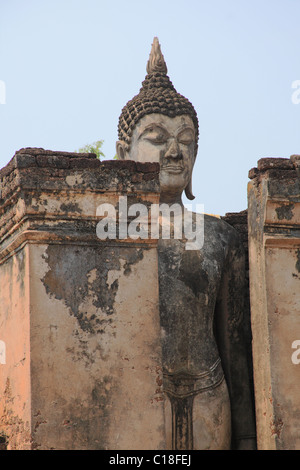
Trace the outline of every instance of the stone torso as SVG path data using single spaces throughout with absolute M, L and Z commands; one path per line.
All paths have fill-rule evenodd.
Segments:
M 214 335 L 214 311 L 220 287 L 223 269 L 225 264 L 230 234 L 230 227 L 219 219 L 209 216 L 205 216 L 204 229 L 204 243 L 201 249 L 195 250 L 185 250 L 186 243 L 182 240 L 159 240 L 159 270 L 161 326 L 162 330 L 163 360 L 164 372 L 170 374 L 177 374 L 181 372 L 196 375 L 204 373 L 216 364 L 219 358 L 218 350 Z

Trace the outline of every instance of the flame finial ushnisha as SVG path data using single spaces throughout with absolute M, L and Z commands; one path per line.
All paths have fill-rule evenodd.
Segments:
M 165 62 L 164 57 L 161 51 L 160 45 L 157 37 L 155 37 L 153 41 L 152 47 L 147 65 L 147 74 L 151 74 L 155 72 L 161 72 L 165 74 L 167 74 L 167 67 Z

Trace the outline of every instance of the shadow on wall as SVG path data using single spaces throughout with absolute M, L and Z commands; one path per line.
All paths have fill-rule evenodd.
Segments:
M 0 451 L 3 450 L 7 450 L 7 446 L 8 444 L 7 439 L 5 435 L 0 435 Z
M 253 364 L 252 357 L 252 339 L 250 309 L 249 267 L 248 247 L 248 209 L 237 213 L 226 213 L 225 216 L 220 216 L 223 220 L 236 229 L 240 236 L 244 248 L 245 254 L 245 297 L 244 320 L 244 335 L 246 344 L 247 352 L 247 357 L 249 374 L 250 386 L 251 384 L 252 401 L 253 405 L 255 403 L 254 398 Z

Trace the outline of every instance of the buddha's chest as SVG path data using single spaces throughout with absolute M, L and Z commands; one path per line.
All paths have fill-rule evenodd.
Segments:
M 176 303 L 189 299 L 198 303 L 206 303 L 214 302 L 220 286 L 221 278 L 224 265 L 224 249 L 216 243 L 212 246 L 204 246 L 199 250 L 187 250 L 185 244 L 178 240 L 159 240 L 158 250 L 159 260 L 159 277 L 161 298 L 164 298 L 164 293 Z

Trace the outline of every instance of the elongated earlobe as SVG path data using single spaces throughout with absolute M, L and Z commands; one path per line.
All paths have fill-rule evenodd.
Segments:
M 126 158 L 126 154 L 125 147 L 126 149 L 125 142 L 121 141 L 117 141 L 116 144 L 116 151 L 118 159 L 123 160 Z
M 191 200 L 195 199 L 195 197 L 192 192 L 192 181 L 191 178 L 188 184 L 185 189 L 185 194 L 188 199 Z

